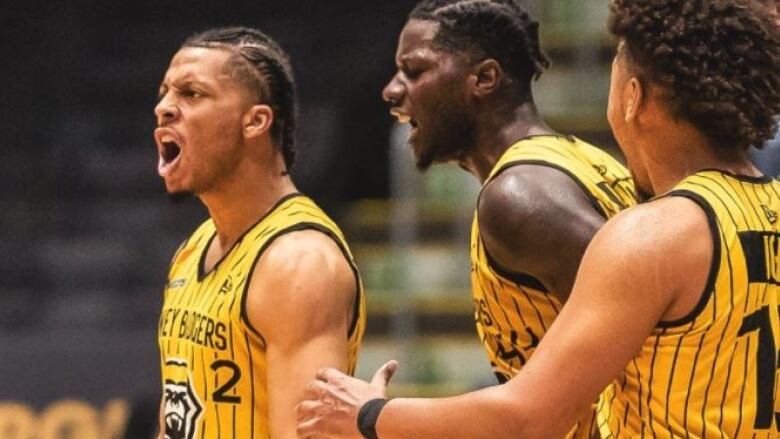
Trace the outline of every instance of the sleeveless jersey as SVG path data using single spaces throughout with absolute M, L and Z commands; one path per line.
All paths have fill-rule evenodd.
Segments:
M 666 195 L 686 197 L 696 202 L 707 215 L 714 246 L 712 263 L 707 283 L 700 300 L 690 315 L 674 322 L 660 322 L 639 352 L 613 384 L 612 389 L 602 394 L 599 410 L 599 421 L 602 437 L 629 438 L 780 438 L 780 401 L 777 384 L 777 364 L 780 345 L 780 321 L 778 314 L 780 303 L 780 229 L 777 221 L 780 210 L 780 183 L 771 179 L 736 176 L 713 170 L 700 172 L 685 179 Z
M 547 290 L 541 282 L 528 274 L 507 272 L 492 261 L 480 236 L 478 215 L 475 211 L 471 235 L 471 280 L 477 330 L 498 380 L 503 382 L 514 376 L 527 361 L 563 306 L 556 297 Z M 486 180 L 483 188 L 494 178 L 508 167 L 525 164 L 548 166 L 564 172 L 580 186 L 598 212 L 608 218 L 625 208 L 636 204 L 634 185 L 627 170 L 607 153 L 576 138 L 550 135 L 525 138 L 511 146 L 501 157 Z M 588 438 L 595 427 L 595 410 L 588 419 L 581 420 L 567 438 Z
M 269 437 L 268 419 L 267 370 L 265 339 L 248 322 L 246 311 L 246 295 L 253 270 L 264 250 L 277 238 L 286 233 L 307 229 L 319 230 L 332 238 L 338 245 L 354 271 L 358 285 L 353 325 L 348 333 L 348 352 L 344 352 L 351 375 L 354 371 L 357 353 L 365 325 L 365 303 L 362 285 L 350 251 L 341 232 L 334 222 L 308 198 L 299 194 L 292 194 L 282 198 L 263 218 L 247 231 L 209 273 L 204 273 L 203 266 L 207 249 L 217 233 L 211 218 L 202 224 L 180 248 L 172 261 L 158 331 L 162 370 L 165 437 L 190 439 L 201 438 L 249 439 Z

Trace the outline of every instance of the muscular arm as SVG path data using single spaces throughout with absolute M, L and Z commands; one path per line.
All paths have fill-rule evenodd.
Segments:
M 678 319 L 693 310 L 706 284 L 711 262 L 713 244 L 705 214 L 692 201 L 681 198 L 667 198 L 625 211 L 608 222 L 595 236 L 585 254 L 570 298 L 529 361 L 517 375 L 505 384 L 450 398 L 438 399 L 393 399 L 382 409 L 377 422 L 378 436 L 383 439 L 396 439 L 412 437 L 439 438 L 483 438 L 506 437 L 539 438 L 562 437 L 581 411 L 594 401 L 606 384 L 623 370 L 659 321 Z M 358 407 L 366 400 L 382 395 L 383 389 L 323 370 L 318 381 L 312 383 L 310 392 L 317 399 L 301 403 L 298 410 L 303 421 L 298 431 L 303 433 L 316 432 L 332 438 L 358 438 L 346 428 L 354 424 L 356 410 L 345 410 L 349 400 L 342 395 L 362 394 Z M 343 408 L 328 410 L 320 402 L 324 396 L 336 399 Z
M 564 303 L 568 298 L 583 254 L 592 237 L 606 220 L 594 207 L 581 187 L 570 177 L 561 171 L 550 167 L 537 165 L 518 165 L 509 168 L 500 174 L 483 189 L 478 208 L 480 231 L 487 249 L 493 259 L 502 269 L 530 274 L 539 280 Z
M 251 280 L 247 298 L 247 313 L 249 321 L 263 336 L 267 344 L 269 415 L 271 438 L 296 438 L 293 407 L 303 396 L 306 383 L 313 378 L 317 370 L 326 366 L 346 371 L 348 331 L 353 320 L 357 288 L 355 277 L 347 261 L 335 242 L 321 232 L 306 230 L 283 235 L 271 245 L 258 262 Z
M 529 361 L 517 376 L 504 385 L 457 397 L 440 400 L 405 399 L 391 401 L 380 415 L 378 426 L 379 436 L 383 439 L 417 436 L 422 437 L 513 437 L 536 438 L 562 437 L 584 407 L 591 403 L 608 382 L 619 373 L 634 356 L 659 321 L 679 318 L 691 311 L 702 293 L 710 267 L 713 245 L 705 215 L 692 201 L 679 198 L 668 198 L 627 211 L 611 220 L 597 234 L 586 252 L 570 299 Z

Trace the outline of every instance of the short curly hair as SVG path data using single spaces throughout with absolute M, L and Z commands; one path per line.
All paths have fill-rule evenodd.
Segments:
M 755 0 L 610 0 L 609 30 L 624 43 L 623 53 L 628 56 L 631 67 L 640 79 L 660 87 L 663 98 L 673 116 L 691 123 L 719 147 L 762 147 L 768 139 L 772 138 L 777 127 L 776 115 L 780 114 L 780 38 L 777 25 L 766 11 L 766 7 Z
M 530 82 L 540 76 L 544 70 L 550 66 L 550 61 L 540 48 L 538 31 L 539 23 L 531 18 L 526 8 L 518 0 L 421 0 L 409 14 L 409 19 L 433 21 L 439 24 L 439 29 L 433 41 L 434 45 L 444 50 L 457 51 L 471 51 L 475 57 L 482 58 L 490 57 L 496 59 L 507 74 L 527 95 L 530 91 Z

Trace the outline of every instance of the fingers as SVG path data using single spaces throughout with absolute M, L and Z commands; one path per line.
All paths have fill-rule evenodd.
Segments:
M 371 385 L 380 387 L 380 388 L 384 389 L 387 385 L 396 371 L 399 365 L 396 360 L 390 360 L 377 370 L 371 380 Z
M 312 400 L 304 400 L 295 406 L 294 411 L 296 420 L 301 421 L 314 417 L 319 406 L 319 402 Z
M 309 419 L 304 422 L 299 422 L 296 431 L 299 438 L 308 439 L 322 438 L 327 437 L 317 433 L 316 428 L 319 422 L 319 418 L 315 417 Z
M 319 439 L 328 437 L 323 431 L 323 427 L 321 423 L 325 414 L 322 412 L 327 410 L 320 401 L 304 400 L 294 408 L 297 424 L 297 434 L 299 438 L 308 439 Z
M 316 375 L 316 379 L 327 383 L 336 381 L 345 378 L 349 376 L 340 371 L 334 368 L 323 368 L 318 371 Z
M 324 381 L 318 380 L 312 380 L 306 385 L 304 394 L 306 399 L 322 399 L 330 394 L 330 389 L 328 383 Z
M 320 438 L 343 439 L 360 437 L 356 421 L 360 407 L 368 400 L 384 397 L 384 389 L 398 366 L 397 361 L 390 361 L 381 367 L 375 375 L 372 384 L 350 377 L 334 368 L 324 368 L 317 372 L 315 379 L 307 384 L 303 400 L 295 408 L 295 416 L 298 423 L 298 433 L 301 438 Z

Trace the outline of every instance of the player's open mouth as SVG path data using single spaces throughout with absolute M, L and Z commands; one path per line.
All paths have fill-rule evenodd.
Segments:
M 173 141 L 166 141 L 161 144 L 161 156 L 163 160 L 166 164 L 172 163 L 175 159 L 179 157 L 181 150 L 178 144 Z
M 155 139 L 157 143 L 159 156 L 158 168 L 158 172 L 161 177 L 169 175 L 174 169 L 178 163 L 181 156 L 182 149 L 179 140 L 173 131 L 165 128 L 159 128 L 155 130 Z
M 159 153 L 158 172 L 161 177 L 164 177 L 170 174 L 175 168 L 178 163 L 181 156 L 181 147 L 173 141 L 162 141 L 159 148 Z
M 413 119 L 410 115 L 399 108 L 392 108 L 390 111 L 391 115 L 395 116 L 399 123 L 404 124 L 409 123 L 413 129 L 417 127 L 417 121 Z

